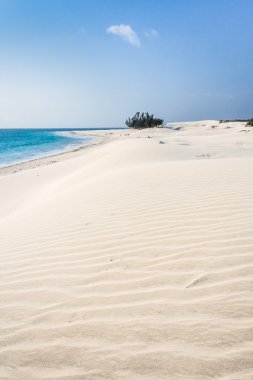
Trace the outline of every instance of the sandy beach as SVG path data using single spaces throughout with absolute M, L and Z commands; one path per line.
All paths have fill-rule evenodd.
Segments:
M 253 254 L 253 128 L 239 122 L 223 123 L 208 121 L 169 124 L 167 128 L 141 130 L 101 131 L 84 133 L 98 138 L 97 144 L 77 151 L 13 166 L 0 170 L 0 310 L 0 379 L 93 380 L 97 379 L 246 380 L 253 380 Z

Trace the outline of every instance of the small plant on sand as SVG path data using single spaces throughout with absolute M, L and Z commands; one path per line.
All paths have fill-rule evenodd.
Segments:
M 159 118 L 155 118 L 154 115 L 147 113 L 149 112 L 143 113 L 138 112 L 131 118 L 132 119 L 128 118 L 125 123 L 129 128 L 140 129 L 147 128 L 158 127 L 162 126 L 164 122 L 163 120 Z
M 253 118 L 249 119 L 236 119 L 220 120 L 219 123 L 225 123 L 240 122 L 247 122 L 247 124 L 245 125 L 253 126 Z
M 246 125 L 249 126 L 253 126 L 253 118 L 251 119 L 249 119 Z

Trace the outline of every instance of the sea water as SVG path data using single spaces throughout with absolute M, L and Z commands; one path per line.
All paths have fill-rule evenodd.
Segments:
M 95 140 L 91 137 L 75 134 L 72 132 L 77 129 L 20 129 L 0 129 L 0 167 L 22 162 L 59 153 L 92 143 Z M 89 130 L 87 129 L 82 129 L 82 131 Z

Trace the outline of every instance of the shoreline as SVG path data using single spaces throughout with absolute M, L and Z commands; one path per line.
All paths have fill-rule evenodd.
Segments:
M 140 130 L 136 129 L 106 129 L 81 131 L 77 130 L 70 131 L 73 134 L 92 138 L 95 140 L 91 143 L 86 145 L 74 147 L 72 149 L 54 154 L 25 161 L 18 163 L 8 165 L 0 168 L 0 177 L 6 176 L 21 172 L 25 170 L 34 169 L 42 167 L 78 157 L 88 152 L 98 146 L 126 137 L 136 139 L 140 139 L 144 138 L 151 139 L 163 140 L 170 144 L 171 154 L 174 155 L 173 151 L 176 143 L 176 145 L 190 145 L 197 135 L 205 137 L 207 133 L 211 138 L 217 134 L 225 134 L 229 135 L 240 132 L 252 132 L 253 130 L 249 128 L 242 122 L 232 122 L 220 125 L 218 121 L 214 120 L 206 120 L 208 121 L 172 123 L 169 123 L 170 127 L 147 129 Z M 206 152 L 199 152 L 199 154 L 180 154 L 177 160 L 183 157 L 186 159 L 193 158 L 226 158 L 227 154 L 226 149 L 226 145 L 223 146 L 224 152 L 217 155 L 213 144 L 206 143 Z M 243 133 L 240 137 L 243 142 L 236 142 L 245 149 L 245 143 L 249 143 L 248 134 Z M 177 140 L 177 138 L 183 138 L 187 137 L 188 141 L 185 142 Z M 184 129 L 190 127 L 191 133 L 185 132 Z M 235 150 L 237 156 L 239 151 L 235 145 Z M 246 156 L 251 155 L 250 150 Z M 232 157 L 229 153 L 228 157 Z M 238 158 L 242 158 L 240 154 Z
M 94 141 L 85 145 L 73 147 L 72 149 L 59 152 L 54 154 L 50 154 L 46 156 L 36 158 L 0 167 L 0 177 L 14 174 L 26 170 L 33 169 L 44 166 L 49 165 L 72 158 L 80 153 L 80 154 L 102 144 L 106 143 L 109 139 L 108 137 L 102 136 L 98 133 L 95 133 L 92 131 L 85 131 L 85 136 L 94 138 Z M 83 131 L 77 131 L 71 131 L 72 134 L 80 135 L 82 136 L 84 135 Z M 105 130 L 110 132 L 111 130 Z M 99 129 L 95 132 L 100 131 Z M 92 132 L 88 134 L 87 132 Z
M 197 133 L 201 137 L 203 133 L 206 135 L 206 133 L 211 137 L 217 133 L 220 134 L 228 134 L 242 132 L 252 132 L 253 130 L 246 126 L 244 122 L 231 122 L 220 125 L 218 121 L 214 120 L 207 120 L 207 121 L 172 123 L 166 124 L 170 127 L 157 128 L 140 130 L 136 129 L 104 129 L 81 131 L 83 130 L 77 130 L 69 131 L 73 134 L 81 136 L 90 137 L 95 140 L 91 143 L 86 145 L 74 147 L 72 149 L 42 157 L 35 158 L 29 160 L 0 167 L 0 177 L 11 175 L 25 170 L 34 169 L 64 161 L 81 155 L 88 152 L 98 146 L 126 137 L 130 138 L 139 139 L 143 138 L 160 139 L 169 140 L 165 143 L 171 143 L 172 156 L 175 142 L 179 145 L 191 145 L 191 141 L 184 143 L 178 143 L 176 137 L 185 138 L 186 136 L 194 139 Z M 214 152 L 204 154 L 196 155 L 195 158 L 224 158 L 227 156 L 226 152 L 226 147 L 224 144 L 224 154 L 218 155 Z M 243 147 L 249 138 L 245 139 L 247 134 L 241 135 L 242 142 L 236 142 Z M 190 126 L 191 132 L 189 136 L 187 131 L 185 136 L 184 130 L 185 126 Z M 207 144 L 208 151 L 212 144 Z M 189 159 L 189 155 L 186 155 L 185 159 Z M 237 146 L 235 150 L 238 151 Z M 176 135 L 172 137 L 176 132 Z

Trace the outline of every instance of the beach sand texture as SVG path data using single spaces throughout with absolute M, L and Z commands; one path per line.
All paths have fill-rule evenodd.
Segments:
M 97 132 L 107 138 L 106 142 L 82 153 L 74 154 L 69 159 L 28 169 L 25 163 L 19 173 L 11 174 L 13 168 L 0 176 L 0 321 L 0 379 L 64 379 L 73 380 L 108 379 L 253 380 L 253 374 L 253 184 L 253 128 L 247 128 L 244 123 L 219 124 L 216 120 L 203 122 L 170 124 L 171 128 L 140 131 Z

